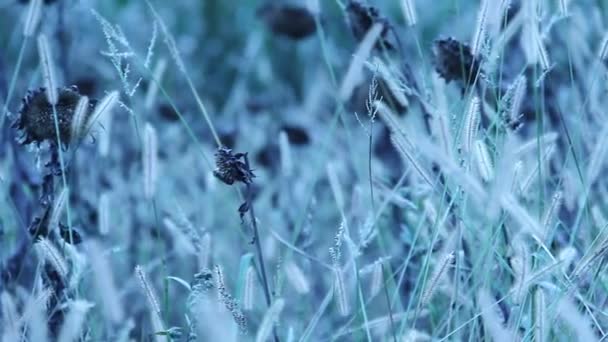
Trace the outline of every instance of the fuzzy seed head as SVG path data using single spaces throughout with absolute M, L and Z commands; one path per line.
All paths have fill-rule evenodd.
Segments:
M 247 320 L 245 316 L 242 312 L 237 302 L 234 298 L 228 291 L 224 282 L 223 272 L 221 267 L 215 265 L 216 287 L 218 291 L 219 299 L 220 301 L 232 315 L 235 323 L 236 323 L 242 333 L 247 332 Z
M 480 119 L 480 107 L 481 105 L 479 97 L 473 97 L 470 102 L 468 109 L 466 113 L 465 121 L 463 130 L 463 140 L 464 150 L 467 152 L 473 152 L 474 144 L 477 138 L 477 134 L 479 129 Z
M 66 261 L 62 255 L 52 242 L 45 238 L 41 238 L 33 245 L 38 254 L 41 261 L 50 265 L 63 279 L 67 279 L 69 270 L 68 265 Z
M 543 71 L 546 71 L 550 69 L 551 65 L 549 58 L 548 53 L 546 49 L 540 32 L 537 29 L 532 32 L 534 32 L 534 36 L 537 52 L 538 60 L 541 67 Z
M 50 46 L 46 37 L 44 34 L 38 35 L 38 48 L 43 77 L 46 89 L 46 95 L 48 100 L 52 105 L 56 105 L 58 98 L 58 94 L 56 86 L 57 83 L 53 58 Z
M 491 181 L 494 177 L 494 169 L 490 155 L 487 146 L 483 141 L 478 139 L 475 143 L 475 148 L 474 150 L 479 172 L 483 180 L 487 182 Z
M 105 116 L 109 115 L 112 110 L 119 100 L 119 92 L 115 90 L 110 92 L 95 106 L 95 110 L 93 112 L 89 117 L 86 124 L 85 134 L 89 132 L 96 121 Z
M 486 24 L 488 13 L 488 0 L 482 0 L 480 9 L 479 10 L 477 19 L 476 28 L 473 38 L 471 46 L 472 46 L 471 51 L 473 55 L 479 55 L 486 35 Z
M 422 295 L 421 302 L 424 305 L 428 304 L 432 298 L 444 274 L 446 273 L 453 263 L 455 259 L 455 252 L 450 252 L 442 258 L 425 286 L 425 290 Z
M 86 96 L 81 96 L 76 106 L 74 113 L 74 117 L 72 121 L 71 134 L 71 139 L 76 140 L 84 137 L 84 130 L 87 119 L 89 115 L 89 98 Z

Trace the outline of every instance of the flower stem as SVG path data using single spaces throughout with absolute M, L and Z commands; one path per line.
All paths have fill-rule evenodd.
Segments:
M 253 231 L 254 235 L 254 243 L 256 247 L 257 254 L 264 291 L 267 306 L 270 308 L 272 303 L 270 292 L 270 287 L 268 282 L 263 254 L 256 220 L 253 202 L 253 192 L 250 183 L 246 183 L 246 200 L 249 206 L 249 213 Z M 246 168 L 250 171 L 250 166 L 247 154 L 245 154 L 244 157 Z M 275 327 L 273 330 L 274 340 L 276 342 L 280 342 Z

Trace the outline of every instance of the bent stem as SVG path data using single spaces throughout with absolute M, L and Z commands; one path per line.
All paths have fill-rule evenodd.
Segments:
M 249 213 L 254 236 L 254 242 L 256 249 L 260 270 L 266 302 L 267 306 L 270 308 L 272 303 L 269 284 L 267 278 L 265 263 L 261 246 L 257 224 L 255 216 L 254 208 L 252 198 L 253 192 L 250 183 L 246 183 L 246 201 L 249 207 Z M 245 164 L 247 169 L 250 170 L 250 166 L 249 161 L 247 154 L 245 154 L 244 157 Z M 280 342 L 277 334 L 276 328 L 273 328 L 274 342 Z

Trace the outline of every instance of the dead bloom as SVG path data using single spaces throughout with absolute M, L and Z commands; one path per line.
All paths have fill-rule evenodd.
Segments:
M 224 147 L 219 147 L 215 154 L 216 164 L 216 168 L 214 171 L 214 176 L 226 184 L 231 185 L 237 182 L 242 182 L 245 184 L 250 184 L 255 176 L 243 160 L 246 154 L 240 153 L 233 154 L 231 149 Z

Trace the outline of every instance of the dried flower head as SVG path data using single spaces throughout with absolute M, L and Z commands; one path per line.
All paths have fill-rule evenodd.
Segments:
M 66 242 L 64 243 L 72 244 L 76 245 L 82 243 L 84 238 L 80 230 L 76 227 L 70 227 L 62 223 L 58 223 L 59 232 L 60 237 Z
M 17 128 L 23 132 L 20 138 L 20 143 L 25 144 L 29 144 L 33 142 L 40 143 L 46 140 L 52 143 L 56 142 L 56 135 L 54 121 L 53 108 L 51 104 L 48 100 L 43 87 L 33 91 L 29 91 L 22 101 L 22 105 L 19 111 L 18 116 L 13 124 L 13 128 Z M 56 105 L 57 119 L 58 119 L 60 138 L 63 144 L 67 145 L 71 140 L 72 122 L 74 117 L 75 111 L 81 96 L 76 86 L 71 86 L 58 89 L 58 100 Z M 89 105 L 89 116 L 92 111 L 97 101 L 90 100 Z
M 45 5 L 49 5 L 54 3 L 58 1 L 56 0 L 45 0 L 43 1 Z M 26 4 L 32 2 L 29 0 L 18 0 L 18 2 L 22 4 Z
M 255 176 L 252 171 L 242 159 L 246 158 L 246 154 L 242 153 L 233 154 L 231 149 L 224 147 L 219 147 L 215 154 L 216 162 L 216 168 L 213 173 L 216 178 L 229 185 L 233 184 L 240 181 L 246 184 L 250 184 Z
M 286 4 L 279 4 L 272 2 L 267 2 L 257 9 L 257 16 L 262 19 L 273 33 L 287 37 L 296 40 L 304 39 L 315 33 L 316 29 L 316 24 L 314 16 L 308 9 L 296 5 Z
M 305 128 L 301 126 L 285 124 L 280 128 L 285 132 L 287 137 L 290 144 L 297 145 L 306 145 L 310 143 L 310 138 L 309 134 Z
M 434 60 L 435 67 L 440 76 L 445 79 L 448 84 L 451 80 L 463 81 L 468 81 L 473 79 L 480 70 L 480 61 L 479 57 L 472 54 L 471 49 L 468 45 L 450 37 L 443 39 L 439 39 L 435 41 L 433 46 Z
M 355 0 L 350 0 L 345 9 L 347 17 L 347 22 L 353 34 L 358 41 L 362 41 L 366 34 L 372 27 L 375 24 L 382 24 L 382 31 L 380 37 L 377 42 L 375 47 L 379 49 L 384 48 L 390 50 L 394 49 L 393 43 L 389 42 L 387 38 L 389 31 L 391 27 L 388 19 L 381 15 L 378 9 L 372 6 L 367 6 Z

